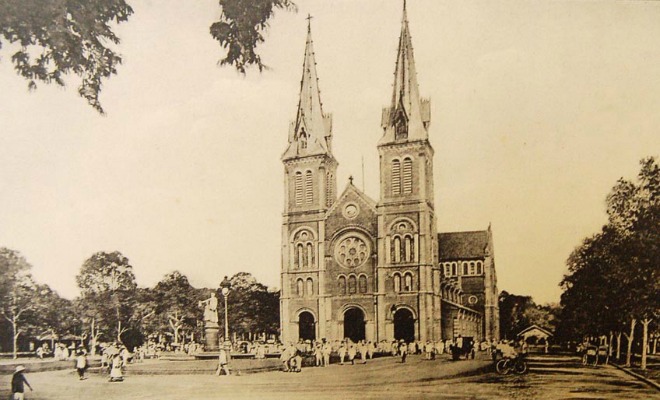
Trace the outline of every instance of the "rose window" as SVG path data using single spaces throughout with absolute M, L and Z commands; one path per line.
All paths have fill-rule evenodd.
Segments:
M 370 254 L 369 247 L 363 239 L 355 236 L 349 236 L 340 241 L 335 251 L 336 260 L 344 267 L 354 268 L 363 265 L 367 260 Z

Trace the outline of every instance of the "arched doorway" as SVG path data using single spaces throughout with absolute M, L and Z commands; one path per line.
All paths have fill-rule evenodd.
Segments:
M 312 313 L 306 311 L 299 313 L 299 339 L 306 340 L 316 340 L 315 323 L 315 319 Z
M 394 336 L 397 341 L 402 339 L 407 342 L 411 342 L 415 340 L 415 321 L 413 315 L 411 311 L 405 308 L 400 308 L 395 312 L 394 317 Z
M 344 316 L 344 338 L 350 338 L 353 342 L 357 342 L 361 340 L 365 340 L 365 317 L 364 312 L 360 309 L 356 307 L 351 307 L 345 311 Z

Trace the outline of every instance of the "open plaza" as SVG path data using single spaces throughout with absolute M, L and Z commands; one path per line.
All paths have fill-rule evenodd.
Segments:
M 107 374 L 91 370 L 86 380 L 80 381 L 72 368 L 62 370 L 30 373 L 30 363 L 26 376 L 35 391 L 26 393 L 26 398 L 32 400 L 84 399 L 97 398 L 120 399 L 294 399 L 381 399 L 385 398 L 498 399 L 618 399 L 641 400 L 660 398 L 659 391 L 612 366 L 584 367 L 576 356 L 537 356 L 530 358 L 530 374 L 501 376 L 493 371 L 491 362 L 482 356 L 474 360 L 452 361 L 446 356 L 430 361 L 419 355 L 411 355 L 404 364 L 398 357 L 384 357 L 371 360 L 364 364 L 303 368 L 301 373 L 285 373 L 278 370 L 256 373 L 238 372 L 240 367 L 255 368 L 254 360 L 251 365 L 239 359 L 231 362 L 233 376 L 215 376 L 216 361 L 177 361 L 147 360 L 142 364 L 130 364 L 126 370 L 126 378 L 123 382 L 109 383 Z M 10 375 L 4 374 L 0 381 L 0 398 L 7 398 Z M 272 359 L 260 360 L 266 367 L 276 365 Z

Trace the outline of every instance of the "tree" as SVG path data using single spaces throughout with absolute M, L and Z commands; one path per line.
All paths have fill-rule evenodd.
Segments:
M 173 331 L 174 343 L 180 343 L 180 334 L 182 330 L 194 330 L 197 325 L 197 321 L 202 319 L 202 313 L 201 309 L 198 305 L 199 297 L 197 292 L 190 284 L 186 276 L 182 274 L 178 271 L 174 271 L 164 277 L 161 281 L 157 283 L 153 290 L 153 295 L 156 306 L 155 312 L 161 321 L 161 329 L 166 326 Z
M 37 325 L 34 312 L 37 307 L 36 296 L 39 290 L 28 271 L 32 267 L 21 254 L 16 251 L 5 248 L 0 248 L 0 313 L 10 326 L 11 334 L 11 347 L 14 359 L 17 359 L 18 341 L 20 336 L 34 330 Z
M 240 272 L 230 278 L 231 288 L 228 298 L 228 315 L 230 331 L 240 336 L 245 336 L 254 333 L 261 333 L 272 334 L 277 333 L 279 326 L 279 292 L 269 291 L 266 286 L 258 282 L 250 273 Z M 224 312 L 224 302 L 220 301 L 218 313 L 222 316 Z
M 660 300 L 657 295 L 660 290 L 660 273 L 657 263 L 660 258 L 660 168 L 653 157 L 642 160 L 637 182 L 620 179 L 607 196 L 608 223 L 601 232 L 586 240 L 571 255 L 568 260 L 569 273 L 565 276 L 561 284 L 564 289 L 562 296 L 564 330 L 571 330 L 577 334 L 590 335 L 604 335 L 609 332 L 610 337 L 617 336 L 617 359 L 620 352 L 620 339 L 622 332 L 627 341 L 626 365 L 630 366 L 637 323 L 641 323 L 643 328 L 642 339 L 642 369 L 646 368 L 646 351 L 649 325 L 660 316 Z M 623 324 L 630 326 L 627 332 Z
M 136 301 L 137 289 L 133 268 L 128 259 L 119 252 L 115 251 L 111 253 L 101 252 L 96 253 L 84 262 L 79 274 L 76 278 L 78 285 L 81 290 L 82 301 L 93 310 L 92 314 L 98 316 L 107 329 L 114 329 L 114 337 L 117 342 L 122 342 L 122 335 L 131 328 L 131 323 L 136 318 L 140 319 L 146 316 L 141 314 L 139 305 Z
M 118 45 L 121 41 L 113 30 L 114 25 L 127 21 L 133 13 L 131 6 L 124 0 L 5 0 L 0 3 L 0 50 L 3 45 L 2 39 L 17 48 L 11 57 L 16 73 L 28 80 L 29 89 L 35 89 L 38 82 L 65 85 L 64 77 L 73 74 L 80 78 L 79 93 L 97 112 L 104 113 L 99 97 L 104 81 L 117 73 L 117 68 L 123 58 L 108 44 Z M 222 10 L 219 20 L 211 25 L 210 33 L 228 53 L 219 63 L 233 65 L 240 73 L 245 73 L 247 67 L 255 65 L 261 70 L 265 67 L 256 51 L 257 47 L 264 42 L 264 33 L 276 9 L 295 9 L 294 4 L 289 0 L 218 0 Z

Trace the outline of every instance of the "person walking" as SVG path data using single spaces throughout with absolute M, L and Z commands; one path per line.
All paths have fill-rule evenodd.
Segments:
M 322 348 L 323 362 L 323 366 L 326 367 L 330 364 L 330 357 L 332 349 L 329 343 L 323 343 Z
M 119 354 L 114 353 L 111 357 L 112 357 L 110 363 L 111 365 L 110 378 L 109 382 L 122 382 L 123 380 L 122 363 L 122 359 Z
M 344 342 L 341 342 L 338 352 L 340 359 L 340 364 L 343 365 L 344 363 L 345 358 L 346 354 L 346 346 Z
M 367 344 L 363 341 L 359 341 L 358 344 L 358 348 L 361 358 L 362 364 L 366 364 L 367 362 L 367 353 L 368 349 Z
M 85 376 L 85 372 L 87 368 L 87 359 L 83 351 L 79 349 L 78 354 L 76 360 L 76 368 L 79 378 L 79 380 L 83 380 L 86 379 Z
M 399 346 L 399 350 L 401 357 L 401 363 L 405 363 L 406 362 L 407 354 L 408 351 L 407 346 L 403 340 L 402 339 Z
M 351 361 L 351 364 L 354 365 L 355 363 L 355 359 L 357 352 L 357 348 L 355 344 L 351 342 L 350 344 L 349 342 L 348 353 L 349 361 Z
M 12 389 L 12 395 L 11 399 L 16 400 L 24 400 L 24 385 L 27 385 L 31 392 L 33 389 L 25 377 L 23 372 L 25 369 L 23 365 L 17 366 L 13 375 L 11 385 Z
M 224 347 L 220 349 L 219 356 L 219 360 L 218 358 L 219 363 L 218 367 L 216 371 L 216 375 L 219 376 L 224 372 L 225 375 L 230 375 L 230 373 L 228 365 L 229 358 L 227 352 Z

